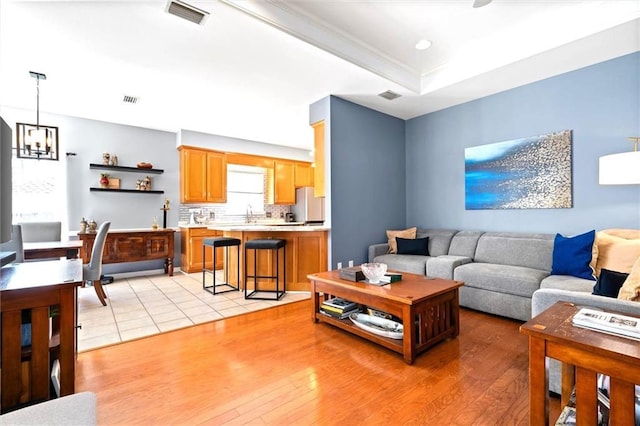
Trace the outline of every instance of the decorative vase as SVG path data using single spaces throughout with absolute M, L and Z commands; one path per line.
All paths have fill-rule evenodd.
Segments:
M 86 233 L 87 231 L 88 223 L 84 217 L 83 217 L 80 223 L 80 233 Z
M 101 176 L 100 183 L 102 188 L 107 188 L 109 183 L 108 174 L 102 174 Z

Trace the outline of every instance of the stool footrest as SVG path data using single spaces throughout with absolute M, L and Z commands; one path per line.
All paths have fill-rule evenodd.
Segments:
M 214 285 L 203 286 L 203 289 L 215 295 L 218 294 L 225 293 L 233 291 L 238 291 L 239 287 L 233 285 L 228 283 L 217 283 Z M 225 287 L 227 289 L 220 290 L 221 287 Z
M 281 290 L 255 290 L 245 295 L 245 299 L 266 300 L 280 300 L 285 293 L 285 291 Z M 259 296 L 260 293 L 274 294 L 276 297 L 271 297 Z

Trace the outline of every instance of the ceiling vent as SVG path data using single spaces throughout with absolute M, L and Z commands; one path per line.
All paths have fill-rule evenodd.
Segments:
M 123 95 L 123 99 L 122 100 L 124 103 L 135 104 L 138 102 L 139 98 L 135 96 L 125 95 Z
M 401 95 L 390 90 L 388 90 L 384 92 L 377 95 L 388 100 L 393 100 L 397 98 L 401 97 Z
M 204 24 L 209 15 L 209 13 L 190 5 L 185 3 L 178 0 L 169 0 L 166 7 L 165 11 L 170 14 L 174 15 L 200 25 Z

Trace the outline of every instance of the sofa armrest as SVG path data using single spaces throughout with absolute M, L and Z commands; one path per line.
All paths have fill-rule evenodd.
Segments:
M 533 294 L 532 299 L 532 316 L 536 316 L 548 308 L 556 302 L 561 301 L 607 310 L 617 311 L 636 315 L 640 315 L 640 303 L 596 295 L 586 292 L 579 292 L 566 290 L 545 288 L 536 290 Z
M 388 253 L 389 247 L 388 243 L 382 243 L 378 244 L 370 245 L 368 251 L 368 262 L 373 262 L 375 258 L 375 257 L 383 255 Z
M 81 392 L 46 401 L 4 414 L 0 416 L 0 424 L 5 425 L 19 424 L 48 425 L 93 425 L 97 424 L 97 416 L 96 397 L 94 393 L 90 392 Z
M 448 255 L 443 255 L 431 258 L 427 261 L 426 270 L 427 276 L 431 277 L 447 279 L 453 279 L 453 274 L 455 267 L 472 262 L 471 257 Z

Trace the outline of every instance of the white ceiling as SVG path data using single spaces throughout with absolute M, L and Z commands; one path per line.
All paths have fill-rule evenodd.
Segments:
M 164 12 L 166 0 L 126 1 L 73 1 L 61 2 L 0 0 L 0 105 L 35 110 L 36 81 L 28 75 L 30 70 L 47 74 L 47 80 L 41 82 L 41 111 L 171 131 L 184 129 L 303 148 L 312 148 L 312 133 L 308 125 L 308 105 L 331 94 L 403 119 L 411 118 L 537 80 L 640 50 L 640 0 L 496 0 L 482 8 L 472 9 L 473 0 L 342 0 L 322 1 L 190 0 L 190 4 L 211 13 L 203 27 Z M 420 52 L 413 47 L 423 37 L 434 42 L 431 48 Z M 403 96 L 391 101 L 376 96 L 389 89 Z M 124 94 L 141 97 L 135 106 L 121 102 Z

